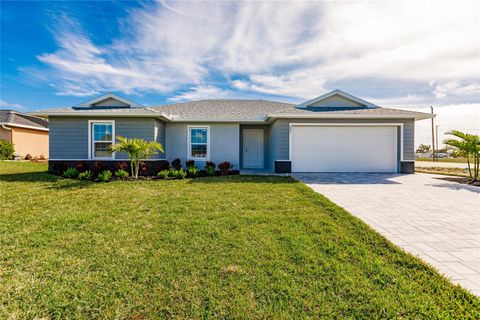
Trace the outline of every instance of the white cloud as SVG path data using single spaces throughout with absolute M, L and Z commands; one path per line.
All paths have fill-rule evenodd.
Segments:
M 6 101 L 2 99 L 0 99 L 0 108 L 9 109 L 11 109 L 20 111 L 24 111 L 26 109 L 23 105 L 16 103 L 11 103 Z
M 108 44 L 96 45 L 83 31 L 75 19 L 62 17 L 55 35 L 60 49 L 55 52 L 42 54 L 38 57 L 49 69 L 35 71 L 36 77 L 46 77 L 61 95 L 90 95 L 104 91 L 121 91 L 127 93 L 155 92 L 170 93 L 185 87 L 194 88 L 183 97 L 195 97 L 212 91 L 213 86 L 230 87 L 235 93 L 272 94 L 293 97 L 311 98 L 337 86 L 359 89 L 355 93 L 362 95 L 363 90 L 376 79 L 372 97 L 380 99 L 390 96 L 404 97 L 410 94 L 410 102 L 440 99 L 454 99 L 458 102 L 478 100 L 478 55 L 480 44 L 478 40 L 479 18 L 479 3 L 475 1 L 365 1 L 347 2 L 334 1 L 326 2 L 174 2 L 151 4 L 133 11 L 125 22 L 125 30 L 130 30 Z M 459 86 L 449 90 L 452 83 Z
M 219 88 L 212 86 L 198 86 L 189 88 L 189 90 L 181 93 L 168 99 L 169 101 L 176 102 L 190 101 L 194 100 L 213 99 L 217 99 L 228 98 L 234 95 L 233 92 L 227 90 L 223 90 Z
M 435 85 L 434 94 L 436 98 L 442 98 L 450 95 L 457 96 L 471 96 L 475 95 L 478 99 L 480 96 L 480 82 L 476 83 L 471 83 L 467 85 L 462 85 L 457 81 L 448 81 L 440 84 L 435 84 L 435 82 L 431 83 L 431 85 Z

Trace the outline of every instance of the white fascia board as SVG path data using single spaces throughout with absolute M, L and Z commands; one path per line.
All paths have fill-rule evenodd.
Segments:
M 137 113 L 125 112 L 124 113 L 118 112 L 113 113 L 99 112 L 96 113 L 94 112 L 49 112 L 45 113 L 45 112 L 38 111 L 36 112 L 31 112 L 30 114 L 46 117 L 53 116 L 58 116 L 75 117 L 79 116 L 86 117 L 145 117 L 162 118 L 166 120 L 171 120 L 171 116 L 164 114 L 141 113 Z
M 48 133 L 49 129 L 47 128 L 42 128 L 33 126 L 17 124 L 15 123 L 1 122 L 0 125 L 3 125 L 11 127 L 16 127 L 30 129 L 42 131 L 47 131 Z
M 82 107 L 86 108 L 90 107 L 94 104 L 108 99 L 114 99 L 129 105 L 131 107 L 142 107 L 142 105 L 133 101 L 119 96 L 113 93 L 106 93 L 106 94 L 99 96 L 79 104 L 74 106 L 75 107 Z
M 296 106 L 298 108 L 304 109 L 308 106 L 312 104 L 323 100 L 332 97 L 332 96 L 337 95 L 341 96 L 345 98 L 366 106 L 369 108 L 379 107 L 378 106 L 372 103 L 357 97 L 338 89 L 332 91 L 320 96 L 302 103 Z
M 368 115 L 354 114 L 328 115 L 327 114 L 317 115 L 318 114 L 310 115 L 301 115 L 279 114 L 274 115 L 270 115 L 270 118 L 274 119 L 278 118 L 282 118 L 282 119 L 286 118 L 299 119 L 303 118 L 314 119 L 322 119 L 326 118 L 331 119 L 346 119 L 350 118 L 365 119 L 408 119 L 421 120 L 430 118 L 435 117 L 435 115 L 425 114 L 414 116 L 415 115 L 389 114 L 372 114 Z

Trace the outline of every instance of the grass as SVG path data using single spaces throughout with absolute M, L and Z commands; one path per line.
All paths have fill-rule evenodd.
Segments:
M 468 173 L 465 169 L 461 168 L 438 167 L 416 167 L 415 170 L 417 172 L 433 174 L 438 174 L 451 176 L 468 177 L 470 177 Z
M 0 162 L 0 319 L 160 319 L 177 318 L 201 319 L 210 318 L 269 319 L 335 318 L 366 319 L 426 319 L 449 318 L 478 319 L 480 315 L 480 300 L 460 287 L 452 284 L 423 262 L 399 249 L 361 222 L 325 198 L 290 178 L 272 177 L 233 176 L 170 181 L 118 181 L 107 183 L 95 183 L 64 179 L 45 173 L 46 164 Z
M 456 158 L 438 158 L 437 161 L 440 162 L 459 163 L 467 163 L 467 159 L 466 158 L 458 157 Z M 419 161 L 424 161 L 433 162 L 433 159 L 431 158 L 417 158 L 414 160 Z

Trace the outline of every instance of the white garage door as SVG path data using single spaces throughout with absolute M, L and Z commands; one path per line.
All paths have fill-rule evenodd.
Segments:
M 397 172 L 397 126 L 303 126 L 291 125 L 291 159 L 293 172 Z

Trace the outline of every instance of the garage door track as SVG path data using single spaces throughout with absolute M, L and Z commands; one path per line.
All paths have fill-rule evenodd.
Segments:
M 452 280 L 480 296 L 480 188 L 436 179 L 438 176 L 417 173 L 413 175 L 357 173 L 298 173 L 293 175 L 317 192 L 322 194 L 368 224 L 398 246 L 428 262 Z

